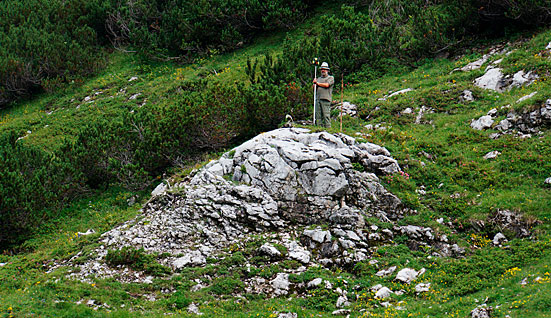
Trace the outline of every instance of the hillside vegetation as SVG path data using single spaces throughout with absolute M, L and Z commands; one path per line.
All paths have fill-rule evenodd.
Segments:
M 465 258 L 439 258 L 422 249 L 409 249 L 406 238 L 396 237 L 394 246 L 379 248 L 376 266 L 365 260 L 346 270 L 332 271 L 315 267 L 292 279 L 303 282 L 320 276 L 357 296 L 352 303 L 352 317 L 465 317 L 482 302 L 493 307 L 492 317 L 550 317 L 550 187 L 544 181 L 551 176 L 551 137 L 545 123 L 532 137 L 510 134 L 489 138 L 498 129 L 474 130 L 469 124 L 496 107 L 496 124 L 513 109 L 520 113 L 540 109 L 551 96 L 549 41 L 549 6 L 546 1 L 347 1 L 345 6 L 315 8 L 310 1 L 278 1 L 269 6 L 257 1 L 191 1 L 52 1 L 48 4 L 7 0 L 0 9 L 0 47 L 0 137 L 0 245 L 5 251 L 0 257 L 0 317 L 104 317 L 164 316 L 166 312 L 185 317 L 192 301 L 208 317 L 278 317 L 273 313 L 294 312 L 301 317 L 331 316 L 338 294 L 314 288 L 308 298 L 264 298 L 254 295 L 232 296 L 245 272 L 239 260 L 250 255 L 252 247 L 241 247 L 223 267 L 209 265 L 169 276 L 162 269 L 142 267 L 163 256 L 135 253 L 121 262 L 158 273 L 152 284 L 126 284 L 102 278 L 89 284 L 65 278 L 65 268 L 49 272 L 50 265 L 96 247 L 99 234 L 135 216 L 154 185 L 169 177 L 179 179 L 230 147 L 261 132 L 278 127 L 290 113 L 296 121 L 311 118 L 311 58 L 317 56 L 329 62 L 336 79 L 345 78 L 344 99 L 358 106 L 359 117 L 344 117 L 343 133 L 386 147 L 406 173 L 384 177 L 385 187 L 418 213 L 409 215 L 401 223 L 435 227 L 468 252 Z M 484 74 L 484 67 L 501 59 L 499 66 L 509 76 L 523 70 L 540 76 L 533 84 L 498 93 L 473 86 L 473 81 Z M 423 280 L 431 283 L 430 292 L 417 294 L 412 288 L 374 275 L 380 268 L 404 265 L 427 268 Z M 498 210 L 517 211 L 531 232 L 526 238 L 490 222 Z M 393 306 L 383 307 L 368 288 L 380 282 L 395 290 L 406 289 L 407 294 L 392 297 Z M 220 278 L 210 288 L 191 292 L 191 281 L 208 275 Z M 482 68 L 468 72 L 453 71 L 489 53 L 498 48 Z M 510 240 L 498 247 L 491 240 L 500 231 Z M 473 92 L 474 102 L 460 101 L 459 96 L 467 89 Z M 495 149 L 501 153 L 490 161 L 482 157 Z M 276 268 L 258 274 L 272 279 Z M 76 234 L 92 228 L 98 233 L 86 236 Z M 328 132 L 339 132 L 339 123 L 335 120 Z M 408 88 L 413 91 L 388 97 L 393 92 Z M 533 97 L 517 103 L 520 98 L 537 91 Z M 428 110 L 417 120 L 420 109 Z

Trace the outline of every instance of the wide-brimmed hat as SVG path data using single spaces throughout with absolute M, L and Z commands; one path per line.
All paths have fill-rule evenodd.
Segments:
M 322 70 L 326 69 L 324 70 L 330 70 L 329 66 L 327 62 L 323 62 L 321 65 L 320 69 Z

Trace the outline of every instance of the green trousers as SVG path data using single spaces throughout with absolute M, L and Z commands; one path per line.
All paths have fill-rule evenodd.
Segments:
M 331 125 L 330 120 L 331 102 L 327 100 L 323 99 L 316 99 L 315 108 L 316 115 L 315 118 L 315 124 L 318 125 L 322 125 L 326 127 L 330 127 Z

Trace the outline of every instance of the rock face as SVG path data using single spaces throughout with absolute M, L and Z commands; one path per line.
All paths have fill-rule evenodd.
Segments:
M 347 101 L 345 101 L 341 104 L 339 104 L 335 106 L 335 109 L 339 111 L 340 112 L 342 106 L 342 109 L 343 115 L 347 115 L 352 117 L 356 117 L 357 115 L 357 106 Z
M 516 73 L 512 76 L 503 74 L 501 69 L 493 66 L 489 66 L 486 71 L 484 75 L 480 77 L 475 79 L 474 83 L 475 85 L 484 89 L 488 89 L 500 92 L 514 88 L 518 88 L 523 86 L 527 86 L 531 84 L 537 79 L 539 78 L 537 74 L 530 72 L 526 73 L 522 70 Z
M 488 89 L 493 90 L 498 92 L 502 92 L 508 83 L 506 81 L 501 69 L 499 68 L 489 68 L 483 76 L 476 78 L 474 83 L 475 85 L 484 89 Z
M 323 132 L 313 133 L 306 129 L 283 128 L 260 135 L 224 154 L 219 160 L 212 161 L 179 183 L 169 182 L 158 187 L 150 201 L 143 207 L 141 215 L 103 234 L 99 239 L 100 247 L 87 255 L 93 255 L 91 260 L 83 264 L 76 263 L 80 253 L 66 263 L 78 267 L 70 276 L 86 281 L 91 277 L 112 277 L 125 282 L 152 282 L 144 274 L 123 266 L 111 267 L 104 261 L 108 251 L 128 246 L 163 255 L 158 261 L 178 273 L 186 267 L 198 267 L 219 262 L 231 255 L 234 247 L 245 250 L 249 246 L 247 253 L 264 257 L 264 266 L 291 259 L 299 268 L 282 270 L 269 278 L 255 276 L 243 281 L 245 292 L 280 296 L 313 288 L 333 289 L 329 281 L 313 280 L 309 284 L 291 282 L 289 275 L 305 272 L 308 266 L 319 265 L 328 268 L 351 266 L 359 262 L 368 260 L 381 244 L 395 244 L 392 240 L 395 235 L 407 236 L 410 249 L 434 249 L 433 255 L 445 256 L 459 255 L 463 252 L 455 245 L 449 245 L 446 236 L 439 237 L 431 228 L 408 225 L 399 226 L 394 223 L 412 211 L 404 207 L 399 199 L 380 185 L 378 176 L 401 171 L 398 164 L 385 148 L 370 143 L 359 143 L 346 135 Z M 370 217 L 394 224 L 393 228 L 383 228 L 365 223 Z M 240 266 L 248 270 L 252 265 L 245 258 Z M 396 267 L 381 272 L 382 276 L 390 275 L 395 271 Z M 205 288 L 200 280 L 194 288 Z M 347 306 L 345 294 L 340 305 Z
M 255 233 L 296 231 L 291 236 L 299 235 L 300 241 L 293 240 L 289 234 L 283 234 L 277 242 L 286 250 L 286 255 L 272 245 L 266 244 L 259 248 L 258 252 L 276 259 L 286 257 L 307 264 L 314 260 L 325 260 L 321 263 L 325 263 L 358 261 L 366 258 L 368 239 L 362 232 L 366 216 L 377 217 L 384 221 L 401 219 L 407 211 L 399 199 L 380 185 L 378 176 L 401 171 L 399 165 L 385 148 L 369 143 L 358 143 L 349 136 L 324 132 L 313 133 L 306 129 L 284 128 L 262 134 L 227 152 L 218 160 L 212 161 L 182 182 L 171 187 L 163 184 L 155 189 L 152 199 L 144 207 L 139 217 L 103 234 L 100 239 L 102 246 L 97 252 L 97 260 L 83 266 L 83 273 L 98 275 L 111 273 L 102 260 L 108 249 L 117 249 L 126 246 L 144 249 L 148 252 L 167 253 L 174 256 L 166 259 L 166 265 L 177 271 L 186 266 L 202 266 L 207 258 L 216 256 L 222 249 Z M 331 230 L 311 229 L 298 229 L 313 224 L 328 224 Z M 372 240 L 382 240 L 389 235 L 376 234 Z M 353 254 L 346 253 L 346 249 L 358 249 Z
M 473 120 L 470 125 L 473 129 L 479 130 L 483 130 L 491 127 L 494 122 L 494 121 L 490 115 L 485 115 L 476 120 Z
M 500 134 L 508 134 L 517 133 L 520 135 L 527 136 L 523 134 L 532 134 L 540 132 L 540 129 L 551 126 L 551 99 L 548 99 L 542 106 L 537 109 L 520 113 L 513 110 L 508 113 L 505 119 L 502 120 L 494 127 L 502 133 Z M 524 97 L 531 96 L 528 95 Z

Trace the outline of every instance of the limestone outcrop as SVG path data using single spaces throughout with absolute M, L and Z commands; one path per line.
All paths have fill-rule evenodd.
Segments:
M 359 143 L 349 136 L 298 128 L 283 128 L 259 135 L 228 152 L 171 186 L 163 184 L 153 191 L 153 197 L 143 208 L 139 216 L 101 235 L 99 248 L 92 252 L 92 260 L 78 265 L 79 269 L 71 275 L 83 280 L 89 277 L 116 277 L 124 281 L 150 281 L 151 277 L 128 268 L 108 266 L 105 260 L 108 250 L 117 250 L 127 246 L 153 253 L 167 255 L 160 262 L 177 272 L 186 267 L 195 267 L 228 257 L 230 247 L 247 245 L 255 237 L 263 237 L 254 253 L 275 262 L 286 259 L 305 265 L 293 271 L 302 272 L 310 265 L 317 264 L 328 267 L 350 265 L 367 259 L 382 244 L 391 244 L 395 235 L 408 235 L 412 247 L 434 248 L 436 255 L 444 256 L 455 255 L 456 247 L 448 244 L 446 236 L 438 237 L 432 229 L 412 226 L 396 226 L 394 222 L 412 211 L 408 210 L 397 197 L 383 188 L 378 176 L 402 171 L 386 148 L 370 143 Z M 269 281 L 256 277 L 245 283 L 247 291 L 285 295 L 290 287 L 285 283 L 288 271 Z M 371 217 L 389 223 L 390 228 L 380 228 L 365 221 Z

